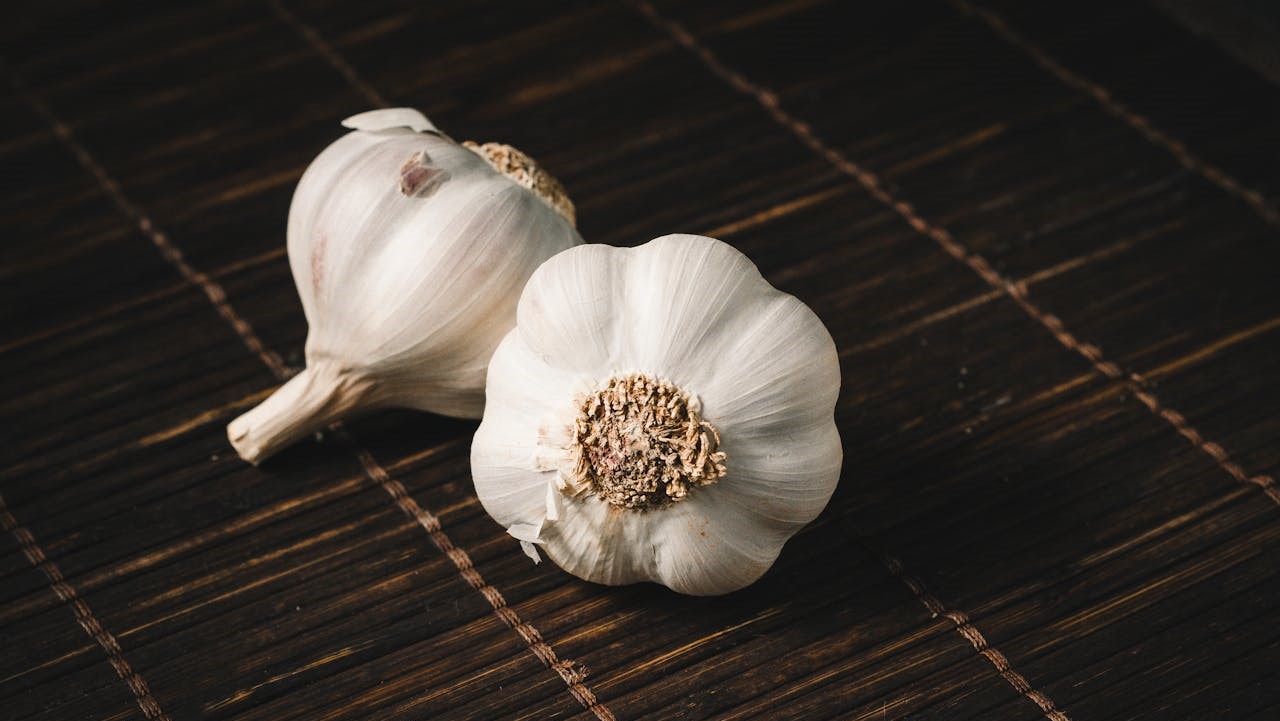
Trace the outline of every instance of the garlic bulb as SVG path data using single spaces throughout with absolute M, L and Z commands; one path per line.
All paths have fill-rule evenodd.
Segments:
M 843 452 L 833 416 L 841 378 L 835 343 L 817 316 L 796 298 L 773 289 L 746 256 L 718 240 L 690 235 L 669 235 L 630 250 L 589 244 L 560 253 L 535 271 L 519 302 L 516 326 L 500 344 L 490 363 L 485 413 L 471 449 L 476 491 L 486 510 L 538 561 L 538 545 L 565 570 L 590 581 L 613 585 L 652 580 L 689 595 L 728 593 L 752 583 L 772 565 L 786 540 L 825 508 L 839 477 Z
M 479 418 L 482 410 L 486 366 L 495 347 L 514 324 L 516 302 L 527 279 L 545 259 L 582 241 L 574 228 L 573 208 L 559 184 L 519 151 L 500 144 L 458 144 L 442 134 L 417 110 L 399 108 L 371 111 L 347 119 L 343 124 L 355 130 L 327 147 L 306 170 L 295 193 L 288 219 L 288 255 L 309 327 L 306 349 L 307 367 L 264 402 L 228 425 L 228 437 L 241 456 L 252 463 L 352 412 L 383 406 L 403 406 L 459 417 Z

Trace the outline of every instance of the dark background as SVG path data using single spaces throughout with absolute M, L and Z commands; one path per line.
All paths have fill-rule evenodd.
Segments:
M 1269 2 L 853 3 L 811 1 L 622 3 L 164 2 L 27 2 L 7 12 L 4 53 L 0 393 L 4 470 L 0 485 L 0 717 L 7 719 L 917 719 L 1280 719 L 1280 494 L 1271 480 L 1280 462 L 1280 170 L 1277 16 Z M 700 232 L 730 241 L 826 320 L 841 350 L 845 386 L 837 414 L 846 448 L 845 477 L 827 513 L 793 540 L 761 583 L 729 597 L 691 600 L 652 586 L 599 588 L 529 561 L 474 500 L 467 467 L 472 423 L 407 412 L 378 413 L 252 469 L 226 445 L 224 423 L 265 396 L 300 358 L 306 330 L 282 248 L 289 194 L 307 162 L 341 133 L 339 119 L 381 102 L 417 106 L 454 137 L 513 143 L 566 183 L 588 241 L 633 245 L 667 232 Z

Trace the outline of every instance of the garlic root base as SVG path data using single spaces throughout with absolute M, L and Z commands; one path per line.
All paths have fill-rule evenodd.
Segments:
M 242 459 L 256 465 L 288 446 L 356 411 L 366 408 L 373 383 L 336 364 L 323 362 L 309 366 L 286 383 L 259 405 L 232 421 L 227 427 L 228 440 Z

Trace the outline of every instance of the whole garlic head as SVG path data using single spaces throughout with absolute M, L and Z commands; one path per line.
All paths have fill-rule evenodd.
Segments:
M 843 453 L 833 414 L 841 378 L 834 340 L 816 315 L 798 299 L 773 289 L 746 256 L 721 241 L 693 235 L 669 235 L 632 249 L 587 244 L 560 253 L 536 270 L 519 301 L 516 326 L 501 343 L 490 362 L 485 413 L 471 450 L 476 491 L 486 510 L 538 560 L 538 545 L 560 566 L 583 579 L 613 585 L 653 580 L 685 594 L 714 596 L 750 585 L 772 565 L 786 540 L 823 510 L 837 485 Z
M 241 456 L 253 463 L 346 415 L 381 406 L 402 406 L 459 417 L 479 418 L 484 403 L 485 370 L 495 347 L 514 324 L 517 299 L 528 278 L 545 259 L 582 241 L 574 227 L 573 207 L 557 182 L 519 151 L 501 144 L 458 144 L 441 133 L 417 110 L 400 108 L 366 112 L 343 121 L 352 131 L 326 148 L 305 172 L 294 195 L 288 222 L 288 257 L 309 327 L 306 349 L 307 368 L 260 405 L 229 424 L 228 437 Z

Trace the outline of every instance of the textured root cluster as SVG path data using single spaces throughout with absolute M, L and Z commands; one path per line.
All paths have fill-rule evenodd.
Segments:
M 720 438 L 714 426 L 700 417 L 697 401 L 668 382 L 655 380 L 643 374 L 612 378 L 603 388 L 582 398 L 569 451 L 574 462 L 566 491 L 575 496 L 590 492 L 618 507 L 641 510 L 661 508 L 686 498 L 692 487 L 712 484 L 725 474 L 725 453 L 718 450 Z
M 575 208 L 564 188 L 558 180 L 546 172 L 530 157 L 513 147 L 498 143 L 491 143 L 478 144 L 472 141 L 465 141 L 463 145 L 484 158 L 489 165 L 518 184 L 534 193 L 563 216 L 572 224 L 576 224 Z

